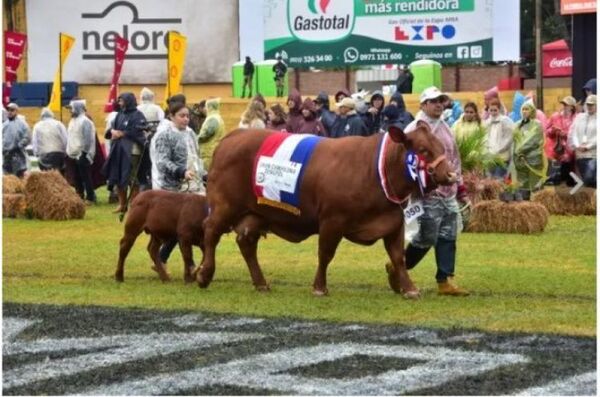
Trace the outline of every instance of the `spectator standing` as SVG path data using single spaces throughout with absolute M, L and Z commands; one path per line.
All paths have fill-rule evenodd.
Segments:
M 111 139 L 111 149 L 107 160 L 104 166 L 103 173 L 107 176 L 109 189 L 113 186 L 117 187 L 119 206 L 112 212 L 117 213 L 125 213 L 128 205 L 128 187 L 130 187 L 130 195 L 129 199 L 133 199 L 139 191 L 140 184 L 148 183 L 143 179 L 147 174 L 145 168 L 149 168 L 150 164 L 142 164 L 142 159 L 145 149 L 147 124 L 144 114 L 137 109 L 137 102 L 133 93 L 123 93 L 118 98 L 120 109 L 110 129 L 105 132 L 105 139 Z
M 275 104 L 267 109 L 268 118 L 267 116 L 268 122 L 266 128 L 277 131 L 282 131 L 286 132 L 287 120 L 287 115 L 284 108 L 279 104 Z
M 345 89 L 340 89 L 334 96 L 334 98 L 336 103 L 340 103 L 344 98 L 350 98 L 351 96 L 349 90 Z
M 353 99 L 348 97 L 344 97 L 341 102 L 336 104 L 339 113 L 333 126 L 331 133 L 331 138 L 338 138 L 348 136 L 367 136 L 369 135 L 365 124 L 355 110 L 355 103 Z
M 504 164 L 494 166 L 488 171 L 493 178 L 500 179 L 505 179 L 507 172 L 507 167 L 511 160 L 511 151 L 513 140 L 514 123 L 509 117 L 501 113 L 501 102 L 497 99 L 493 99 L 489 104 L 488 109 L 489 115 L 488 119 L 484 121 L 484 125 L 487 135 L 487 149 L 489 153 L 500 158 Z
M 159 123 L 164 119 L 165 115 L 163 109 L 155 103 L 155 94 L 151 90 L 145 87 L 140 91 L 141 104 L 137 106 L 137 109 L 145 115 L 146 121 L 149 134 L 151 136 L 155 133 Z
M 67 132 L 63 123 L 55 119 L 52 111 L 48 108 L 43 108 L 41 112 L 41 120 L 34 125 L 32 136 L 33 153 L 38 157 L 38 162 L 40 170 L 45 171 L 54 169 L 64 174 L 64 167 L 66 154 L 67 136 Z
M 244 81 L 243 85 L 242 98 L 245 97 L 246 87 L 247 86 L 249 91 L 248 98 L 252 98 L 252 85 L 255 68 L 249 56 L 245 56 L 245 62 L 243 71 Z
M 596 179 L 597 139 L 596 135 L 597 131 L 596 101 L 597 103 L 596 95 L 591 94 L 587 97 L 585 103 L 585 112 L 577 115 L 572 124 L 569 134 L 569 146 L 575 153 L 575 157 L 577 168 L 586 186 L 596 188 Z
M 596 95 L 597 83 L 597 82 L 596 78 L 592 78 L 586 82 L 582 89 L 584 94 L 584 98 L 586 98 L 590 95 Z
M 452 129 L 456 141 L 463 140 L 473 135 L 479 134 L 483 135 L 485 134 L 483 125 L 475 103 L 473 102 L 469 102 L 465 105 L 463 113 L 452 127 Z
M 484 121 L 488 119 L 490 115 L 488 110 L 490 102 L 494 99 L 497 99 L 501 104 L 500 112 L 504 115 L 508 114 L 506 107 L 502 103 L 499 96 L 499 91 L 496 85 L 484 93 L 484 106 L 482 118 Z M 519 112 L 522 104 L 518 104 L 516 108 L 513 105 L 513 111 Z M 518 118 L 520 118 L 520 113 L 518 113 Z M 515 98 L 516 101 L 516 95 Z
M 225 125 L 223 119 L 220 114 L 220 98 L 211 98 L 206 101 L 207 116 L 200 130 L 200 133 L 198 139 L 201 149 L 201 157 L 204 165 L 204 169 L 208 170 L 210 167 L 213 152 L 218 144 L 225 134 Z
M 96 143 L 96 134 L 94 125 L 90 119 L 85 115 L 86 109 L 84 100 L 73 100 L 70 104 L 70 109 L 72 118 L 69 122 L 67 130 L 67 138 L 66 155 L 74 162 L 75 176 L 75 187 L 77 192 L 82 199 L 85 198 L 87 204 L 93 204 L 97 201 L 92 181 L 91 168 L 95 155 Z
M 253 101 L 248 104 L 246 109 L 242 115 L 238 127 L 241 128 L 264 129 L 266 127 L 265 122 L 266 117 L 265 113 L 265 109 L 262 103 L 258 101 Z
M 415 129 L 419 120 L 425 121 L 430 127 L 432 132 L 444 146 L 446 159 L 458 177 L 458 182 L 449 186 L 441 186 L 425 195 L 422 202 L 424 214 L 418 218 L 419 226 L 419 231 L 408 245 L 405 251 L 405 262 L 407 270 L 414 268 L 432 247 L 434 247 L 437 270 L 435 277 L 438 284 L 438 295 L 461 296 L 469 295 L 468 291 L 456 285 L 453 280 L 455 271 L 456 254 L 457 224 L 459 208 L 457 200 L 464 204 L 469 204 L 467 193 L 462 183 L 460 158 L 457 146 L 449 126 L 442 120 L 443 102 L 448 97 L 433 86 L 424 90 L 420 97 L 422 115 L 410 124 L 404 131 L 409 134 Z
M 325 91 L 321 91 L 314 100 L 317 111 L 318 117 L 324 127 L 326 132 L 326 136 L 330 136 L 331 130 L 335 121 L 336 117 L 335 113 L 331 112 L 330 108 L 329 97 Z
M 206 105 L 206 100 L 201 100 L 201 101 L 193 105 L 190 111 L 190 116 L 189 127 L 197 134 L 199 134 L 200 129 L 207 116 Z
M 302 104 L 302 100 L 301 95 L 299 91 L 294 88 L 288 96 L 287 104 L 288 106 L 288 120 L 287 131 L 291 133 L 299 133 L 300 125 L 303 119 L 300 109 Z
M 550 161 L 549 168 L 549 172 L 547 184 L 554 185 L 560 185 L 564 180 L 568 186 L 574 186 L 574 182 L 569 174 L 573 168 L 573 152 L 568 146 L 568 135 L 572 124 L 576 115 L 576 99 L 570 96 L 568 96 L 562 99 L 560 103 L 562 107 L 560 111 L 555 113 L 549 118 L 545 128 L 545 138 L 544 151 L 546 156 Z
M 382 126 L 383 118 L 384 99 L 383 95 L 381 91 L 375 91 L 372 95 L 369 102 L 369 106 L 367 110 L 366 117 L 366 124 L 369 134 L 374 134 L 379 132 Z
M 398 117 L 399 122 L 405 127 L 409 125 L 414 119 L 413 115 L 407 111 L 404 99 L 402 93 L 396 92 L 391 96 L 389 104 L 398 107 L 400 112 Z
M 4 174 L 11 174 L 16 176 L 22 178 L 27 170 L 27 158 L 26 147 L 30 142 L 30 136 L 29 127 L 24 119 L 18 115 L 18 105 L 14 103 L 9 103 L 6 108 L 7 112 L 7 118 L 3 123 L 3 170 Z
M 399 75 L 396 82 L 396 92 L 401 93 L 412 93 L 412 89 L 414 77 L 408 66 L 400 66 L 399 71 Z
M 298 133 L 305 134 L 312 134 L 320 136 L 326 136 L 326 132 L 325 128 L 322 123 L 318 120 L 316 107 L 314 103 L 310 98 L 306 98 L 302 104 L 301 109 L 301 113 L 303 117 Z
M 284 88 L 286 75 L 287 71 L 287 67 L 283 61 L 280 55 L 277 58 L 277 62 L 272 69 L 274 73 L 274 80 L 276 84 L 277 97 L 283 97 Z
M 522 119 L 516 125 L 513 138 L 514 140 L 512 156 L 514 170 L 511 174 L 513 183 L 516 181 L 524 200 L 529 200 L 532 191 L 539 189 L 545 180 L 547 164 L 547 160 L 544 155 L 543 150 L 543 145 L 544 141 L 542 124 L 535 117 L 536 109 L 533 101 L 529 100 L 522 105 L 521 110 Z

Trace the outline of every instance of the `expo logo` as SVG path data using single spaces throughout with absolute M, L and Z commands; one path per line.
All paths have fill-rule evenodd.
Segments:
M 456 29 L 454 25 L 449 24 L 444 26 L 436 25 L 412 25 L 410 32 L 398 26 L 394 27 L 394 37 L 395 41 L 421 41 L 425 40 L 430 41 L 440 37 L 448 40 L 454 38 L 456 35 Z
M 299 1 L 288 0 L 287 14 L 288 26 L 290 31 L 293 36 L 302 41 L 323 42 L 342 39 L 351 33 L 355 22 L 354 3 L 346 0 L 315 0 Z

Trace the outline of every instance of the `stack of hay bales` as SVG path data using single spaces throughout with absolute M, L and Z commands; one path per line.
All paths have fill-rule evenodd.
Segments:
M 557 215 L 596 215 L 596 190 L 589 188 L 582 188 L 573 195 L 570 194 L 570 188 L 566 187 L 558 187 L 554 188 L 547 188 L 534 194 L 531 200 L 544 205 L 550 214 Z
M 82 219 L 85 214 L 85 204 L 82 200 L 59 172 L 55 171 L 47 172 L 35 172 L 30 174 L 26 180 L 25 188 L 27 204 L 30 208 L 33 217 L 44 220 L 57 220 Z
M 25 216 L 27 212 L 27 207 L 25 193 L 24 182 L 20 179 L 13 175 L 3 175 L 3 185 L 2 189 L 3 197 L 3 216 L 12 218 Z
M 463 176 L 463 182 L 470 199 L 473 204 L 477 203 L 484 200 L 494 200 L 498 199 L 500 194 L 504 189 L 502 182 L 498 180 L 490 178 L 483 178 L 473 173 L 465 173 Z
M 465 231 L 471 232 L 508 233 L 512 233 L 529 234 L 542 232 L 547 225 L 549 214 L 547 209 L 539 203 L 526 201 L 506 203 L 498 200 L 492 200 L 488 201 L 482 201 L 474 206 L 470 216 L 470 220 Z

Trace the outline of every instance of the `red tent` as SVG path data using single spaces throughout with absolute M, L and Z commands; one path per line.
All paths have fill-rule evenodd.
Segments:
M 572 71 L 573 59 L 572 54 L 565 40 L 559 40 L 554 42 L 549 43 L 542 45 L 543 73 L 543 77 L 557 77 L 572 76 Z

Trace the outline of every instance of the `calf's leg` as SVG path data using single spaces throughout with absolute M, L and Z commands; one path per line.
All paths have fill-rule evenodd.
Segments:
M 404 260 L 404 230 L 402 227 L 401 229 L 392 234 L 385 237 L 384 240 L 384 245 L 392 263 L 385 266 L 388 274 L 388 281 L 392 289 L 397 293 L 402 293 L 406 298 L 415 299 L 419 298 L 420 292 L 412 282 L 408 274 Z
M 194 281 L 193 273 L 195 267 L 193 259 L 192 245 L 189 241 L 185 239 L 180 239 L 179 244 L 180 250 L 183 258 L 184 264 L 184 280 L 187 284 Z
M 158 273 L 160 278 L 163 282 L 172 280 L 171 279 L 170 275 L 166 270 L 160 258 L 159 253 L 161 243 L 159 239 L 152 235 L 147 248 L 150 256 L 154 264 L 155 265 L 151 268 Z
M 263 219 L 255 215 L 247 215 L 242 220 L 235 228 L 237 235 L 236 241 L 241 252 L 248 267 L 253 284 L 258 291 L 267 291 L 270 289 L 264 277 L 257 259 L 257 245 L 261 235 L 261 229 L 263 229 L 264 225 Z

